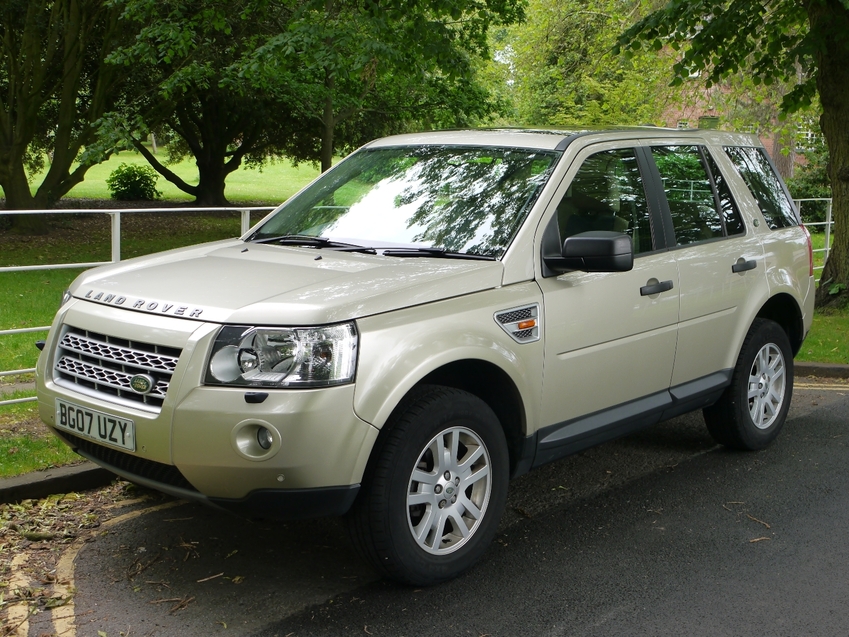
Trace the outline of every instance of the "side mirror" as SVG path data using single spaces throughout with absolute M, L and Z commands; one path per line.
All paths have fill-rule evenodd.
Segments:
M 608 231 L 589 231 L 568 237 L 564 241 L 560 254 L 543 254 L 543 259 L 547 268 L 554 272 L 563 272 L 574 270 L 589 272 L 607 272 L 630 271 L 633 267 L 633 248 L 630 235 Z

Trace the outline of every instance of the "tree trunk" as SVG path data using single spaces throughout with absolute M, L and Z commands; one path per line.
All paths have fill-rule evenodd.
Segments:
M 15 162 L 4 175 L 8 178 L 3 180 L 2 185 L 6 199 L 5 206 L 7 210 L 33 210 L 41 207 L 31 193 L 30 186 L 23 168 L 22 162 Z M 13 215 L 11 219 L 11 231 L 16 234 L 29 235 L 43 235 L 48 234 L 49 228 L 46 215 Z
M 223 162 L 223 156 L 216 163 L 214 157 L 212 161 L 202 163 L 200 159 L 196 162 L 198 167 L 199 175 L 199 182 L 194 193 L 196 198 L 194 203 L 199 206 L 208 207 L 224 207 L 230 205 L 225 196 L 225 181 L 229 172 Z
M 817 36 L 815 40 L 824 43 L 817 50 L 817 86 L 823 111 L 820 123 L 829 151 L 828 172 L 832 187 L 834 228 L 832 248 L 822 274 L 820 286 L 817 292 L 817 305 L 821 307 L 849 297 L 849 63 L 849 36 L 849 8 L 840 0 L 810 1 L 806 3 L 812 33 Z
M 772 159 L 779 173 L 784 180 L 790 179 L 794 176 L 795 160 L 796 159 L 795 146 L 796 142 L 795 135 L 790 136 L 788 149 L 787 139 L 782 134 L 778 134 L 774 141 Z

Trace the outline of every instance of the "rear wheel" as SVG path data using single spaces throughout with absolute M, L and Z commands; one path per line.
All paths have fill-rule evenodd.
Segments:
M 745 339 L 732 376 L 731 384 L 715 404 L 703 410 L 705 420 L 710 434 L 719 443 L 732 448 L 744 450 L 756 450 L 763 449 L 776 438 L 785 421 L 791 400 L 794 376 L 792 353 L 788 337 L 782 328 L 774 321 L 756 318 Z
M 366 479 L 359 499 L 347 520 L 349 531 L 360 552 L 384 575 L 395 580 L 415 585 L 429 585 L 455 577 L 471 566 L 483 553 L 494 537 L 506 500 L 509 458 L 505 438 L 498 419 L 485 402 L 466 392 L 445 387 L 428 386 L 420 389 L 403 404 L 393 418 L 374 465 Z

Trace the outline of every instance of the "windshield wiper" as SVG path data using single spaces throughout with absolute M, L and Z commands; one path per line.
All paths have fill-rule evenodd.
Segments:
M 364 246 L 342 242 L 319 236 L 295 234 L 282 235 L 250 240 L 251 243 L 264 244 L 307 246 L 330 249 L 336 251 L 362 252 L 376 254 L 378 249 L 384 256 L 401 257 L 429 257 L 495 261 L 495 257 L 470 253 L 451 252 L 437 247 L 379 248 Z
M 496 257 L 471 253 L 464 253 L 448 251 L 442 248 L 432 247 L 420 247 L 418 248 L 396 248 L 386 249 L 381 252 L 384 256 L 401 257 L 430 257 L 459 259 L 495 261 Z
M 326 248 L 338 251 L 358 251 L 376 254 L 374 248 L 336 241 L 324 237 L 318 236 L 294 234 L 283 235 L 270 237 L 260 239 L 250 240 L 251 243 L 303 246 L 310 246 L 318 248 Z

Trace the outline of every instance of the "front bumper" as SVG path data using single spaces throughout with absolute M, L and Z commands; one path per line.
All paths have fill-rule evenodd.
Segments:
M 242 498 L 226 498 L 208 497 L 195 489 L 176 467 L 148 461 L 141 461 L 130 454 L 110 450 L 105 447 L 62 431 L 56 434 L 83 457 L 134 483 L 164 492 L 179 498 L 203 503 L 244 517 L 286 520 L 343 515 L 350 509 L 359 492 L 360 484 L 309 489 L 260 489 L 252 491 Z
M 64 311 L 56 322 L 37 366 L 39 411 L 42 418 L 53 430 L 57 397 L 89 409 L 129 419 L 135 423 L 136 451 L 119 450 L 60 429 L 55 432 L 80 454 L 131 481 L 180 497 L 200 501 L 251 517 L 300 518 L 344 513 L 354 500 L 378 430 L 355 415 L 353 407 L 354 385 L 304 390 L 266 390 L 260 402 L 251 390 L 201 386 L 208 349 L 218 326 L 191 323 L 193 330 L 186 331 L 187 321 L 168 317 L 134 315 L 134 322 L 126 321 L 126 311 L 77 301 Z M 55 341 L 64 323 L 126 339 L 138 338 L 137 333 L 144 330 L 170 346 L 181 346 L 182 352 L 160 412 L 136 408 L 87 392 L 79 392 L 53 379 Z M 260 426 L 270 430 L 273 442 L 268 450 L 256 445 L 256 432 Z M 135 321 L 147 321 L 141 327 Z

